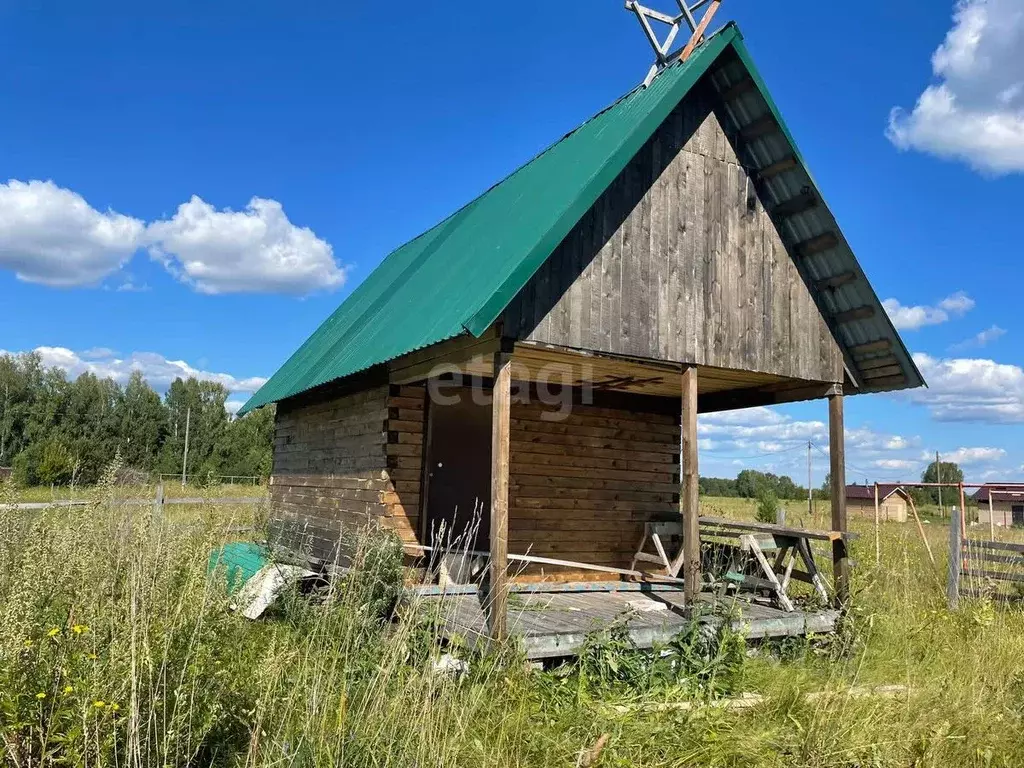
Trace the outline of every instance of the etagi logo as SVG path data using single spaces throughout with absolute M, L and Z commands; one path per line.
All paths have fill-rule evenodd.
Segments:
M 575 404 L 593 405 L 593 368 L 589 363 L 573 366 L 563 363 L 547 363 L 537 369 L 512 360 L 511 365 L 511 403 L 524 405 L 539 403 L 547 409 L 540 415 L 542 420 L 556 422 L 564 421 L 569 417 Z M 479 371 L 486 368 L 492 358 L 477 355 L 466 368 L 452 364 L 439 364 L 431 370 L 427 386 L 431 404 L 439 406 L 459 405 L 467 395 L 475 405 L 488 406 L 492 404 L 493 398 L 490 380 L 479 374 L 466 375 L 465 370 Z

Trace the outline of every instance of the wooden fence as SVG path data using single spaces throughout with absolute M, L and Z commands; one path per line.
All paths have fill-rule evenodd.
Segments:
M 962 511 L 954 506 L 950 528 L 949 565 L 947 587 L 947 600 L 950 610 L 958 608 L 960 595 L 990 594 L 995 597 L 1008 598 L 1024 598 L 1024 544 L 1020 544 L 970 538 L 963 533 L 961 522 Z

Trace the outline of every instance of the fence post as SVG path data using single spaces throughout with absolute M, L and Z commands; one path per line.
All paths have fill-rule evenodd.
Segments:
M 947 583 L 947 602 L 949 610 L 957 610 L 959 606 L 960 579 L 963 559 L 961 549 L 962 551 L 961 517 L 963 511 L 953 505 L 951 512 L 948 576 Z
M 164 501 L 165 503 L 164 487 L 162 482 L 157 486 L 153 509 L 153 520 L 161 524 L 163 523 Z

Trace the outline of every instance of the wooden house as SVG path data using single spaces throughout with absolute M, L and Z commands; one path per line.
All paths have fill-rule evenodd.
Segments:
M 692 600 L 700 586 L 697 414 L 814 399 L 828 399 L 834 529 L 846 529 L 843 417 L 844 396 L 917 387 L 924 382 L 837 224 L 732 23 L 643 86 L 634 89 L 438 225 L 393 252 L 304 343 L 242 410 L 278 403 L 271 494 L 276 539 L 330 561 L 345 534 L 372 519 L 396 531 L 413 550 L 431 545 L 440 526 L 461 531 L 475 507 L 484 513 L 470 547 L 490 554 L 493 632 L 503 634 L 509 553 L 537 556 L 517 578 L 549 581 L 599 578 L 628 567 L 649 519 L 682 519 L 685 591 Z M 842 600 L 848 573 L 845 544 L 833 542 L 837 589 Z
M 1018 484 L 1003 485 L 990 483 L 983 486 L 972 496 L 978 507 L 978 517 L 980 523 L 989 524 L 993 526 L 1011 527 L 1024 527 L 1024 485 Z
M 905 523 L 908 519 L 908 514 L 911 501 L 906 489 L 900 486 L 891 484 L 878 484 L 877 501 L 880 521 Z M 876 502 L 875 485 L 863 485 L 851 484 L 846 487 L 846 500 L 848 513 L 874 518 Z

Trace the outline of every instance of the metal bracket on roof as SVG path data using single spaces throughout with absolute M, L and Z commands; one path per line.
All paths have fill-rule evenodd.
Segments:
M 635 0 L 626 0 L 625 9 L 635 14 L 648 41 L 655 52 L 656 58 L 643 83 L 646 88 L 662 70 L 676 61 L 685 61 L 696 47 L 703 41 L 705 32 L 723 0 L 699 0 L 691 5 L 687 0 L 675 0 L 679 10 L 678 15 L 669 15 L 644 6 Z M 671 51 L 685 22 L 690 32 L 690 38 L 686 44 L 677 50 Z M 655 22 L 669 28 L 664 40 L 659 39 L 651 22 Z M 701 22 L 696 21 L 695 13 L 706 6 Z

